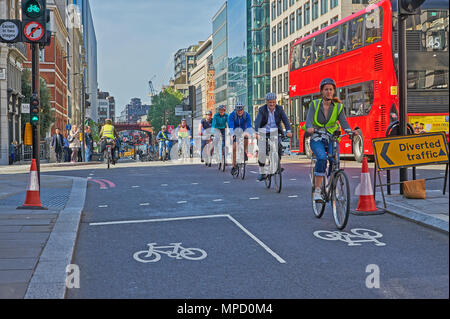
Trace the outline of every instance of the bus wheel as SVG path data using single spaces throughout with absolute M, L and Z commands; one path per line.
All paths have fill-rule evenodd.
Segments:
M 355 159 L 358 163 L 362 163 L 364 155 L 364 147 L 363 138 L 361 130 L 357 129 L 358 135 L 354 136 L 352 143 L 353 154 L 354 154 Z
M 304 140 L 303 146 L 304 152 L 307 158 L 310 159 L 312 156 L 312 151 L 310 147 L 310 137 L 305 137 Z

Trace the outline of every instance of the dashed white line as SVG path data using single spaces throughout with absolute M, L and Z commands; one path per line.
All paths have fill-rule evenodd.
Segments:
M 287 197 L 291 198 L 296 198 L 299 196 L 297 195 L 291 195 Z
M 289 179 L 292 181 L 296 181 L 298 179 L 291 178 L 293 179 Z
M 200 183 L 190 183 L 193 185 L 198 185 Z
M 177 204 L 180 204 L 187 203 L 187 201 L 178 201 Z
M 258 174 L 258 172 L 254 171 L 249 171 L 254 174 Z
M 139 188 L 141 186 L 134 185 L 136 186 L 132 186 L 132 188 Z
M 148 206 L 151 204 L 149 203 L 141 203 L 140 206 Z
M 232 182 L 228 181 L 225 181 L 224 184 L 230 184 Z
M 97 207 L 102 208 L 106 208 L 109 206 L 107 205 L 100 205 Z
M 259 200 L 259 197 L 250 197 L 252 198 L 248 198 L 251 200 Z
M 357 179 L 361 177 L 359 176 L 353 176 L 351 178 L 353 179 Z
M 222 199 L 217 199 L 213 200 L 213 202 L 220 202 L 224 200 Z
M 162 187 L 167 187 L 169 185 L 167 184 L 161 184 Z

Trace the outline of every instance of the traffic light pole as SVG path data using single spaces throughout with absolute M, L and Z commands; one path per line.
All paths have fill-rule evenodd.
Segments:
M 83 162 L 86 162 L 87 160 L 85 157 L 85 136 L 86 138 L 85 131 L 85 104 L 86 106 L 85 99 L 85 85 L 84 72 L 82 75 L 82 111 L 81 118 L 82 122 L 81 124 L 82 134 L 81 153 L 82 151 L 81 157 Z
M 40 102 L 40 81 L 39 58 L 39 43 L 31 43 L 32 57 L 32 94 L 36 94 Z M 32 125 L 32 158 L 36 160 L 38 174 L 39 186 L 40 184 L 40 126 L 38 122 Z

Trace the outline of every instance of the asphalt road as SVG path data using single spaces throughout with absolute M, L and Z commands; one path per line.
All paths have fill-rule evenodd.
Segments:
M 73 262 L 81 267 L 80 289 L 69 289 L 67 298 L 340 298 L 449 298 L 449 244 L 447 235 L 391 215 L 365 216 L 351 215 L 344 233 L 337 233 L 329 206 L 321 220 L 313 216 L 310 202 L 309 163 L 303 163 L 284 163 L 283 191 L 279 194 L 256 181 L 257 166 L 249 165 L 246 180 L 234 180 L 228 170 L 224 173 L 199 165 L 177 165 L 122 167 L 120 163 L 113 169 L 88 169 L 64 172 L 64 175 L 89 177 L 87 196 Z M 168 246 L 178 242 L 182 248 L 158 248 L 163 251 L 174 250 L 175 254 L 160 253 L 159 261 L 148 261 L 147 253 L 135 254 L 149 249 L 148 243 L 157 246 Z M 360 168 L 350 162 L 346 168 L 353 190 L 359 182 Z M 423 176 L 439 176 L 439 171 L 417 170 Z M 442 188 L 442 181 L 431 185 L 437 189 Z M 352 208 L 356 208 L 357 198 L 353 197 Z

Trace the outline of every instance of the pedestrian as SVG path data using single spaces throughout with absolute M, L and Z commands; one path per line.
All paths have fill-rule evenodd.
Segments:
M 10 152 L 9 164 L 12 165 L 15 161 L 15 155 L 18 143 L 16 142 L 18 141 L 14 141 L 12 142 L 11 142 L 9 150 Z
M 57 128 L 53 137 L 52 136 L 51 146 L 54 149 L 56 156 L 57 163 L 61 163 L 64 149 L 64 138 L 59 129 Z
M 85 161 L 88 162 L 92 159 L 91 158 L 93 150 L 93 139 L 92 132 L 90 126 L 86 126 L 85 131 L 85 137 L 84 135 L 86 145 L 85 156 Z
M 81 145 L 80 137 L 80 133 L 78 129 L 77 125 L 73 125 L 68 137 L 69 146 L 72 152 L 71 157 L 71 163 L 75 163 L 77 161 L 78 157 L 78 153 L 80 149 Z
M 68 140 L 68 134 L 69 134 L 67 130 L 66 129 L 63 140 L 64 150 L 64 162 L 70 162 L 71 155 L 71 151 Z

